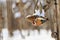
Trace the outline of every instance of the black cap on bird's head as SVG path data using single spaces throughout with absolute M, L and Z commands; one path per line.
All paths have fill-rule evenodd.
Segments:
M 44 23 L 49 20 L 48 19 L 48 18 L 43 18 L 42 17 L 41 22 Z

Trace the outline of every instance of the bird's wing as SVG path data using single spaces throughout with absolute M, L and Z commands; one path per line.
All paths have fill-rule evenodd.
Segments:
M 38 17 L 40 16 L 37 15 L 29 15 L 26 17 L 27 21 L 32 22 Z

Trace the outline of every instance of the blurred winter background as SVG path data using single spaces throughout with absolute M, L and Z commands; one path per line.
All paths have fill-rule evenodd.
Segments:
M 2 30 L 2 32 L 3 40 L 55 40 L 55 39 L 51 37 L 51 31 L 50 30 L 48 31 L 44 30 L 46 29 L 41 29 L 40 31 L 40 35 L 37 30 L 32 30 L 34 31 L 30 30 L 30 36 L 27 35 L 28 31 L 29 30 L 22 30 L 22 32 L 25 37 L 26 38 L 22 38 L 20 34 L 19 30 L 15 30 L 13 33 L 13 36 L 11 37 L 9 36 L 8 31 L 6 28 Z
M 0 40 L 55 40 L 55 39 L 51 37 L 51 30 L 48 30 L 48 31 L 45 29 L 40 29 L 40 35 L 37 30 L 30 30 L 30 35 L 28 37 L 27 33 L 28 35 L 28 30 L 22 30 L 22 32 L 25 37 L 26 38 L 22 38 L 19 30 L 14 30 L 12 38 L 11 36 L 10 36 L 7 28 L 6 28 L 3 28 L 2 31 L 1 36 L 3 37 L 0 37 Z M 0 0 L 0 3 L 3 3 L 5 7 L 5 1 L 7 0 Z M 6 13 L 6 10 L 7 9 L 5 9 L 3 13 Z M 8 25 L 6 24 L 5 22 L 5 27 Z M 7 14 L 4 15 L 6 16 Z M 24 0 L 23 2 L 25 2 Z M 43 2 L 42 1 L 42 3 L 43 3 Z M 20 16 L 21 16 L 21 15 L 20 14 Z

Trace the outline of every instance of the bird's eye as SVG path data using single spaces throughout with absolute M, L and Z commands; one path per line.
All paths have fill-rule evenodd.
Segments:
M 41 20 L 42 23 L 46 22 L 46 20 Z

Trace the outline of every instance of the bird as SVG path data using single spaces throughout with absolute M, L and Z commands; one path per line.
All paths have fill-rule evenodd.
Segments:
M 42 24 L 46 22 L 48 19 L 49 18 L 43 17 L 39 16 L 41 17 L 39 17 L 34 20 L 34 24 L 33 25 L 38 27 Z
M 31 23 L 32 23 L 33 26 L 39 26 L 47 21 L 49 19 L 46 17 L 44 17 L 36 15 L 30 15 L 26 17 L 27 21 Z
M 40 7 L 39 9 L 36 2 L 36 7 L 35 7 L 33 15 L 30 15 L 26 16 L 27 21 L 31 23 L 32 23 L 33 26 L 38 26 L 38 27 L 42 24 L 46 22 L 48 19 L 49 18 L 45 17 L 45 12 L 43 8 L 42 7 L 41 3 L 40 2 Z

